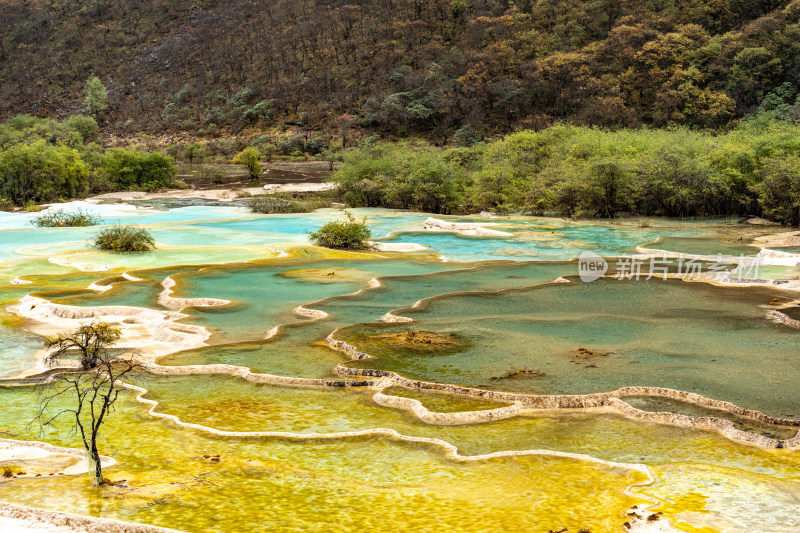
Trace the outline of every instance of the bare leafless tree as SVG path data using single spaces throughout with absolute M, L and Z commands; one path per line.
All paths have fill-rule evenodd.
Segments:
M 97 444 L 98 436 L 103 423 L 114 407 L 126 379 L 131 379 L 141 368 L 132 355 L 112 355 L 109 349 L 120 336 L 119 330 L 103 322 L 96 322 L 47 340 L 44 346 L 57 349 L 46 359 L 52 363 L 56 363 L 75 351 L 81 353 L 81 368 L 64 367 L 50 373 L 37 386 L 39 405 L 34 421 L 43 433 L 47 428 L 56 428 L 57 419 L 65 417 L 69 420 L 71 433 L 79 434 L 87 454 L 90 482 L 93 487 L 104 483 Z

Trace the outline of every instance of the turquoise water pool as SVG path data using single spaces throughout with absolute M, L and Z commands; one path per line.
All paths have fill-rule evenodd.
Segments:
M 59 304 L 84 307 L 129 306 L 187 315 L 171 325 L 202 326 L 209 335 L 205 345 L 164 355 L 158 362 L 167 367 L 224 363 L 275 376 L 337 380 L 338 387 L 258 385 L 226 374 L 140 376 L 146 399 L 160 402 L 152 414 L 128 392 L 101 435 L 101 452 L 119 461 L 106 474 L 119 485 L 92 491 L 81 476 L 46 476 L 0 482 L 0 500 L 194 531 L 450 530 L 454 531 L 553 530 L 620 532 L 629 508 L 650 494 L 675 525 L 685 531 L 724 531 L 733 520 L 742 531 L 796 531 L 800 526 L 800 463 L 796 452 L 742 445 L 711 431 L 638 421 L 609 410 L 543 411 L 480 423 L 428 424 L 407 409 L 380 405 L 372 399 L 381 382 L 373 379 L 358 387 L 344 387 L 336 366 L 389 370 L 414 379 L 492 390 L 541 394 L 583 394 L 636 385 L 674 388 L 783 417 L 800 418 L 796 356 L 799 330 L 769 319 L 772 300 L 796 297 L 779 287 L 724 287 L 674 280 L 580 282 L 576 257 L 588 250 L 612 260 L 660 238 L 664 250 L 705 255 L 757 252 L 744 244 L 770 230 L 735 224 L 729 220 L 571 221 L 562 219 L 446 217 L 449 222 L 484 223 L 508 236 L 477 237 L 423 229 L 428 214 L 377 210 L 352 210 L 357 218 L 364 217 L 378 242 L 422 244 L 425 250 L 412 253 L 338 253 L 308 246 L 307 233 L 344 213 L 335 209 L 295 215 L 252 215 L 240 206 L 75 205 L 96 211 L 105 221 L 144 224 L 160 244 L 154 253 L 125 256 L 88 250 L 85 245 L 97 229 L 32 228 L 29 214 L 0 214 L 0 291 L 4 308 L 0 330 L 0 379 L 31 367 L 47 326 L 15 315 L 11 307 L 30 292 Z M 67 431 L 40 436 L 29 424 L 38 401 L 31 387 L 0 387 L 0 436 L 78 447 Z M 495 408 L 506 404 L 389 386 L 384 392 L 420 401 L 428 409 L 451 413 Z M 644 411 L 667 410 L 693 416 L 713 416 L 714 410 L 646 395 L 629 400 Z M 794 429 L 726 414 L 736 427 L 772 438 L 789 439 Z M 230 300 L 226 305 L 165 307 L 158 302 L 169 276 L 172 298 Z M 455 460 L 450 445 L 463 455 L 543 449 L 544 455 Z M 375 357 L 357 361 L 326 344 L 330 334 Z M 639 470 L 598 460 L 648 465 L 657 483 L 624 491 L 646 479 Z M 768 276 L 792 279 L 788 267 L 769 267 Z M 162 413 L 199 426 L 191 429 L 160 417 Z M 550 455 L 546 452 L 586 454 L 583 458 Z M 749 516 L 740 509 L 755 505 L 760 511 Z M 263 432 L 289 432 L 298 436 L 271 436 Z M 10 285 L 18 275 L 31 285 Z M 401 339 L 435 339 L 415 344 Z

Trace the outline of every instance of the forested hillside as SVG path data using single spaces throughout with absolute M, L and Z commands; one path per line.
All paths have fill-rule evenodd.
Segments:
M 105 131 L 187 131 L 211 134 L 292 122 L 320 130 L 353 124 L 386 135 L 422 134 L 437 142 L 448 141 L 457 130 L 468 125 L 481 136 L 523 128 L 538 129 L 558 121 L 606 126 L 669 125 L 720 127 L 745 114 L 776 107 L 795 114 L 796 89 L 800 73 L 800 0 L 517 0 L 225 0 L 0 0 L 0 120 L 21 113 L 63 118 L 82 109 L 84 83 L 96 74 L 108 90 L 109 107 L 97 118 Z

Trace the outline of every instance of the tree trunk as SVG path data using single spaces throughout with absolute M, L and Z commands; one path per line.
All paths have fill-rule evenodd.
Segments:
M 87 455 L 88 473 L 91 486 L 95 487 L 102 485 L 103 481 L 101 462 L 100 456 L 94 442 L 91 442 L 91 449 L 87 450 Z

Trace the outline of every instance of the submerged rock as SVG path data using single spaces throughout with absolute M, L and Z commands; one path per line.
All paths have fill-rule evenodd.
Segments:
M 460 348 L 463 344 L 456 333 L 443 334 L 427 331 L 410 331 L 372 335 L 367 338 L 371 341 L 377 341 L 398 348 L 411 349 L 425 351 L 451 350 Z
M 527 368 L 522 369 L 514 370 L 504 375 L 499 377 L 494 377 L 490 379 L 494 380 L 498 380 L 520 378 L 539 377 L 545 374 L 543 371 L 537 369 Z

